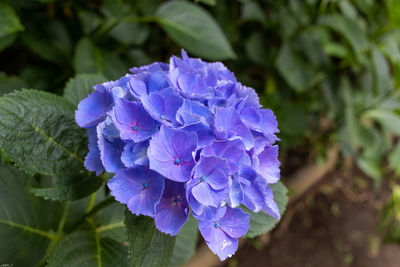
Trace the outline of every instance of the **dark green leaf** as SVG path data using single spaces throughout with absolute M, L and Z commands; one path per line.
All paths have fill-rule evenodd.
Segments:
M 173 40 L 190 52 L 198 56 L 209 59 L 227 59 L 236 57 L 234 51 L 218 25 L 212 17 L 202 8 L 194 4 L 184 1 L 171 1 L 161 5 L 156 12 L 158 16 L 157 21 Z
M 194 217 L 190 216 L 187 222 L 182 228 L 176 238 L 175 245 L 173 250 L 171 259 L 169 263 L 168 267 L 178 267 L 184 264 L 194 255 L 196 248 L 198 237 L 198 228 L 197 221 Z
M 269 215 L 262 211 L 255 213 L 249 210 L 245 209 L 250 215 L 250 227 L 246 237 L 252 238 L 257 236 L 268 232 L 274 228 L 278 221 Z M 288 201 L 287 193 L 287 189 L 282 182 L 278 182 L 278 183 L 270 185 L 273 191 L 274 199 L 278 206 L 281 216 L 283 215 L 287 205 Z
M 211 6 L 215 6 L 217 4 L 217 0 L 196 0 L 194 1 L 198 2 Z
M 242 17 L 244 20 L 251 21 L 256 21 L 261 23 L 265 23 L 266 22 L 266 18 L 264 13 L 260 6 L 257 2 L 252 1 L 248 1 L 248 2 L 243 3 L 242 10 Z
M 0 260 L 1 263 L 6 263 L 15 266 L 36 266 L 43 261 L 47 250 L 51 242 L 56 240 L 56 233 L 58 226 L 58 222 L 62 212 L 63 205 L 58 202 L 46 201 L 29 194 L 26 189 L 28 182 L 32 178 L 13 167 L 4 165 L 0 162 Z
M 7 76 L 4 72 L 0 72 L 0 96 L 13 91 L 17 89 L 20 89 L 26 87 L 26 83 L 21 79 L 19 77 L 13 76 Z
M 400 142 L 398 142 L 395 147 L 393 151 L 390 153 L 389 158 L 389 162 L 390 166 L 394 171 L 396 175 L 400 175 Z
M 83 165 L 84 158 L 87 151 L 87 140 L 85 131 L 77 126 L 74 119 L 74 106 L 64 98 L 44 92 L 32 90 L 22 90 L 0 97 L 0 146 L 9 157 L 21 168 L 31 174 L 38 173 L 44 175 L 53 176 L 55 189 L 47 190 L 40 190 L 36 192 L 42 196 L 64 199 L 69 196 L 73 199 L 85 197 L 97 189 L 102 183 L 101 179 L 88 174 Z M 80 187 L 85 184 L 84 188 Z
M 92 86 L 106 81 L 106 79 L 103 75 L 99 74 L 79 74 L 72 78 L 68 82 L 64 90 L 64 97 L 76 106 L 83 99 L 87 97 L 93 90 Z
M 133 266 L 164 267 L 168 266 L 172 254 L 175 241 L 175 237 L 160 232 L 155 228 L 154 219 L 149 217 L 132 215 L 130 211 L 126 211 L 125 216 L 125 223 L 127 230 L 128 238 L 130 245 L 130 252 Z
M 115 39 L 121 43 L 125 45 L 139 45 L 143 44 L 146 40 L 150 33 L 150 29 L 148 25 L 142 24 L 136 23 L 138 22 L 126 21 L 121 21 L 111 30 L 109 34 Z
M 14 42 L 17 36 L 17 34 L 13 33 L 15 34 L 11 34 L 1 37 L 0 38 L 0 52 L 10 45 Z
M 102 71 L 101 67 L 101 63 L 102 59 L 100 50 L 96 47 L 90 39 L 84 36 L 78 43 L 75 49 L 74 62 L 74 66 L 76 73 L 98 73 Z
M 107 267 L 107 266 L 114 267 L 120 266 L 123 267 L 129 267 L 128 252 L 127 247 L 108 237 L 101 237 L 96 229 L 90 229 L 92 230 L 74 232 L 63 238 L 55 247 L 49 258 L 47 267 L 56 267 L 85 266 L 89 267 L 93 266 L 100 267 L 98 266 Z
M 69 61 L 72 53 L 72 42 L 70 38 L 65 25 L 61 21 L 57 20 L 52 20 L 51 23 L 46 23 L 42 21 L 38 23 L 34 23 L 27 28 L 27 31 L 22 34 L 22 39 L 24 43 L 30 50 L 43 59 L 52 62 L 62 62 Z

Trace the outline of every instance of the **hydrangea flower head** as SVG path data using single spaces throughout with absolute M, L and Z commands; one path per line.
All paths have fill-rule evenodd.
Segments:
M 197 219 L 200 231 L 210 249 L 223 260 L 235 253 L 238 245 L 238 239 L 246 234 L 249 228 L 250 216 L 242 210 L 243 205 L 253 212 L 264 212 L 279 220 L 280 214 L 269 185 L 278 182 L 280 178 L 277 139 L 278 128 L 276 118 L 271 110 L 262 108 L 255 90 L 239 83 L 233 74 L 221 62 L 209 63 L 197 58 L 191 58 L 182 50 L 182 57 L 171 57 L 169 64 L 157 62 L 146 66 L 132 68 L 129 73 L 117 80 L 94 86 L 95 91 L 79 103 L 75 116 L 78 125 L 88 129 L 89 151 L 85 159 L 85 167 L 98 175 L 105 171 L 116 174 L 108 182 L 108 186 L 116 200 L 126 205 L 133 214 L 153 217 L 159 231 L 175 236 L 186 222 L 190 213 Z

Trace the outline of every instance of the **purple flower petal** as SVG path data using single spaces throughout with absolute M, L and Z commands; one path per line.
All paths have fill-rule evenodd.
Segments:
M 119 99 L 116 103 L 114 110 L 114 114 L 115 118 L 114 122 L 116 126 L 120 132 L 121 139 L 126 140 L 132 140 L 136 142 L 141 142 L 146 140 L 150 138 L 157 130 L 157 126 L 155 122 L 145 110 L 142 104 L 138 102 L 127 101 L 123 99 Z
M 219 220 L 219 224 L 221 229 L 227 234 L 231 237 L 235 238 L 239 238 L 243 236 L 248 232 L 250 220 L 250 215 L 246 213 L 244 213 L 241 209 L 237 208 L 227 208 L 225 215 Z
M 132 167 L 136 165 L 148 165 L 149 161 L 147 155 L 147 149 L 149 145 L 149 141 L 146 141 L 138 143 L 133 142 L 126 144 L 123 151 L 121 156 L 121 160 L 126 167 Z
M 280 163 L 278 159 L 278 146 L 274 146 L 266 145 L 264 149 L 261 153 L 256 156 L 255 166 L 255 170 L 265 179 L 266 179 L 267 183 L 275 183 L 279 181 L 280 177 Z
M 85 158 L 84 165 L 89 171 L 97 172 L 96 173 L 96 175 L 100 175 L 104 170 L 104 167 L 100 158 L 100 151 L 98 145 L 98 143 L 97 132 L 95 128 L 90 128 L 88 131 L 88 135 L 89 143 L 88 145 L 89 151 Z
M 254 139 L 249 129 L 244 125 L 239 116 L 234 108 L 229 107 L 218 109 L 215 115 L 214 120 L 214 132 L 216 136 L 220 139 L 230 139 L 236 136 L 240 137 L 245 145 L 247 150 L 251 149 L 254 145 Z
M 164 193 L 162 197 L 160 202 L 157 207 L 157 212 L 155 218 L 155 223 L 158 230 L 165 233 L 169 234 L 173 236 L 177 234 L 181 228 L 186 222 L 188 218 L 189 214 L 189 209 L 187 200 L 186 200 L 184 184 L 167 180 L 166 179 Z
M 84 99 L 79 103 L 78 108 L 75 113 L 75 119 L 77 123 L 80 127 L 87 128 L 97 126 L 98 123 L 104 120 L 107 112 L 111 107 L 113 103 L 113 97 L 108 91 L 104 90 L 105 91 L 96 91 L 88 95 L 88 97 Z
M 175 93 L 173 91 L 171 88 L 166 88 L 162 90 L 152 93 L 147 96 L 143 96 L 142 100 L 144 107 L 149 114 L 155 119 L 164 124 L 168 126 L 177 126 L 179 125 L 175 118 L 178 110 L 181 106 L 183 102 L 183 99 Z
M 105 122 L 101 122 L 97 127 L 97 131 L 98 145 L 100 152 L 100 157 L 104 167 L 107 172 L 115 172 L 123 167 L 121 160 L 121 156 L 125 143 L 118 138 L 111 138 L 104 134 L 105 130 L 113 126 L 107 126 Z
M 174 130 L 162 125 L 160 131 L 154 135 L 150 142 L 150 145 L 148 149 L 148 155 L 150 164 L 150 168 L 156 171 L 171 180 L 179 182 L 187 182 L 190 178 L 191 171 L 194 165 L 194 161 L 193 157 L 197 144 L 197 138 L 196 134 L 179 130 Z
M 111 193 L 116 199 L 122 203 L 127 203 L 129 209 L 133 214 L 140 215 L 154 216 L 156 205 L 159 203 L 164 190 L 164 177 L 144 166 L 138 166 L 140 165 L 134 167 L 120 170 L 108 183 Z

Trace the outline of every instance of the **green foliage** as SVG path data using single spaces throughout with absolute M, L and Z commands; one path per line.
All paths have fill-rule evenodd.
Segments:
M 123 245 L 112 239 L 107 237 L 100 237 L 99 233 L 95 230 L 91 231 L 78 231 L 64 237 L 55 247 L 49 258 L 47 266 L 51 267 L 70 266 L 115 266 L 129 266 L 127 249 Z
M 156 229 L 154 219 L 146 216 L 136 216 L 126 210 L 125 217 L 125 224 L 127 228 L 127 233 L 130 246 L 131 262 L 133 266 L 168 266 L 168 264 L 172 255 L 175 241 L 175 237 L 162 233 Z
M 208 59 L 224 59 L 235 58 L 235 54 L 226 38 L 219 27 L 211 16 L 206 11 L 195 5 L 184 1 L 170 1 L 160 6 L 157 11 L 158 16 L 157 21 L 163 28 L 179 45 L 196 55 Z
M 85 132 L 74 124 L 74 110 L 79 101 L 92 91 L 92 86 L 104 80 L 116 79 L 128 72 L 130 67 L 161 61 L 185 48 L 190 54 L 212 60 L 222 60 L 236 75 L 239 81 L 256 89 L 262 104 L 275 112 L 279 121 L 280 152 L 284 160 L 296 153 L 313 155 L 337 141 L 344 156 L 352 158 L 359 168 L 372 178 L 378 187 L 385 177 L 393 187 L 393 196 L 382 214 L 381 231 L 387 236 L 386 241 L 398 242 L 400 230 L 397 215 L 398 182 L 400 157 L 400 21 L 399 0 L 376 1 L 368 0 L 317 1 L 313 0 L 251 1 L 216 0 L 168 1 L 151 0 L 147 1 L 110 0 L 100 1 L 0 1 L 0 155 L 26 173 L 21 173 L 14 167 L 0 166 L 1 203 L 11 208 L 12 221 L 31 228 L 11 226 L 0 222 L 0 236 L 6 249 L 0 249 L 0 263 L 13 262 L 15 266 L 32 266 L 48 262 L 50 266 L 69 265 L 130 265 L 128 254 L 135 265 L 177 266 L 186 261 L 194 251 L 198 233 L 192 218 L 175 239 L 156 231 L 151 221 L 141 217 L 126 216 L 127 234 L 124 228 L 123 206 L 117 204 L 101 189 L 89 198 L 85 198 L 101 186 L 102 180 L 84 170 L 83 161 L 87 151 Z M 250 238 L 271 230 L 277 222 L 265 213 L 255 214 L 251 216 Z M 286 190 L 281 183 L 272 186 L 282 214 L 287 201 Z M 70 204 L 46 201 L 42 197 L 59 200 L 81 199 Z M 10 93 L 21 88 L 36 88 L 46 92 L 27 90 Z M 0 220 L 10 221 L 0 208 Z M 34 222 L 37 213 L 45 221 Z M 12 191 L 4 190 L 5 186 L 17 187 Z M 47 233 L 42 236 L 30 228 Z M 128 233 L 130 248 L 125 245 Z M 76 250 L 66 247 L 75 244 Z
M 19 171 L 14 167 L 5 165 L 1 162 L 0 167 L 0 238 L 2 241 L 0 244 L 0 262 L 5 263 L 11 263 L 16 266 L 35 266 L 42 262 L 50 245 L 56 238 L 56 233 L 63 208 L 63 204 L 55 202 L 50 202 L 35 197 L 27 191 L 31 177 Z
M 250 227 L 246 237 L 252 238 L 266 233 L 272 230 L 278 222 L 277 220 L 268 215 L 262 211 L 255 213 L 251 211 L 246 209 L 246 211 L 251 215 L 250 220 Z M 273 191 L 274 199 L 278 206 L 281 216 L 283 216 L 288 202 L 287 189 L 282 182 L 279 182 L 270 186 Z
M 16 37 L 16 33 L 20 31 L 24 30 L 24 26 L 21 23 L 19 18 L 12 7 L 6 3 L 2 2 L 0 2 L 0 51 L 1 51 L 8 46 L 13 43 Z
M 186 262 L 194 255 L 198 239 L 198 234 L 197 221 L 194 217 L 190 216 L 185 224 L 180 231 L 176 237 L 175 241 L 175 245 L 172 254 L 168 267 L 177 267 L 181 266 Z
M 53 189 L 31 189 L 38 195 L 49 198 L 65 200 L 82 198 L 97 190 L 102 183 L 100 179 L 87 172 L 83 165 L 84 158 L 87 151 L 87 142 L 85 132 L 76 125 L 74 118 L 74 106 L 64 99 L 46 92 L 31 90 L 22 90 L 0 97 L 0 146 L 10 159 L 14 161 L 20 168 L 30 174 L 39 174 L 53 177 Z

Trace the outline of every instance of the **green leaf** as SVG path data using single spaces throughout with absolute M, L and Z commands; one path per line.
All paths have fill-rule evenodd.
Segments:
M 400 142 L 398 142 L 395 147 L 393 151 L 389 154 L 389 164 L 392 169 L 393 169 L 396 175 L 400 175 Z
M 250 227 L 246 237 L 251 238 L 264 234 L 268 232 L 274 228 L 278 221 L 269 215 L 262 211 L 255 213 L 245 208 L 244 210 L 250 214 Z M 282 182 L 278 182 L 278 183 L 270 185 L 273 192 L 275 202 L 277 203 L 281 216 L 283 215 L 287 205 L 288 201 L 287 193 L 287 189 Z
M 373 119 L 380 123 L 382 125 L 381 126 L 385 127 L 392 132 L 397 135 L 400 135 L 400 116 L 392 111 L 391 110 L 379 109 L 373 109 L 365 112 L 362 117 L 364 119 Z
M 111 79 L 116 79 L 120 77 L 128 71 L 128 68 L 122 60 L 114 53 L 108 52 L 110 51 L 101 50 L 97 47 L 94 44 L 89 38 L 85 37 L 78 42 L 75 52 L 74 59 L 74 66 L 76 74 L 83 73 L 102 73 L 106 78 Z
M 219 26 L 211 16 L 202 8 L 194 4 L 184 1 L 171 1 L 163 4 L 158 8 L 157 13 L 158 16 L 156 20 L 172 39 L 185 49 L 197 56 L 209 59 L 219 60 L 235 58 L 236 56 L 231 46 Z
M 74 106 L 65 99 L 49 93 L 32 90 L 21 90 L 6 95 L 0 98 L 0 146 L 7 155 L 22 169 L 31 174 L 40 174 L 53 177 L 53 183 L 56 189 L 40 190 L 35 191 L 39 195 L 57 199 L 75 199 L 85 197 L 100 187 L 102 183 L 101 179 L 88 174 L 83 165 L 85 155 L 87 151 L 87 139 L 85 131 L 77 126 L 74 119 Z
M 217 4 L 217 0 L 196 0 L 194 1 L 198 2 L 211 6 L 215 6 Z
M 392 78 L 390 72 L 390 68 L 388 63 L 386 59 L 378 49 L 374 47 L 372 50 L 372 59 L 371 65 L 374 71 L 373 73 L 373 77 L 374 87 L 377 95 L 383 95 L 388 91 L 392 89 Z
M 131 258 L 133 266 L 164 267 L 168 266 L 172 254 L 175 241 L 175 237 L 160 232 L 155 228 L 154 219 L 149 217 L 132 215 L 129 211 L 126 211 L 125 216 L 125 223 L 127 230 L 128 238 L 130 245 Z
M 78 43 L 75 49 L 75 53 L 73 61 L 74 61 L 74 66 L 76 73 L 97 73 L 101 72 L 101 54 L 100 50 L 96 47 L 90 39 L 84 36 Z
M 13 33 L 15 34 L 11 34 L 6 36 L 0 37 L 0 52 L 9 46 L 16 40 L 17 34 Z
M 198 229 L 197 220 L 191 215 L 188 220 L 177 235 L 174 248 L 172 254 L 171 260 L 170 261 L 168 267 L 178 267 L 184 264 L 194 255 L 196 248 L 198 237 Z
M 329 28 L 337 32 L 343 36 L 345 40 L 347 40 L 350 45 L 357 56 L 368 48 L 368 41 L 366 37 L 365 33 L 356 21 L 347 17 L 335 14 L 333 15 L 326 15 L 319 17 L 318 24 Z
M 94 266 L 98 267 L 100 266 L 104 267 L 108 266 L 112 267 L 121 266 L 129 266 L 128 254 L 127 247 L 108 237 L 101 237 L 95 229 L 91 229 L 93 230 L 73 232 L 62 239 L 55 247 L 48 260 L 48 267 L 56 267 L 85 266 L 89 267 Z
M 11 6 L 3 2 L 0 2 L 0 37 L 3 37 L 14 33 L 20 31 L 24 30 L 24 28 L 15 12 Z
M 83 99 L 87 97 L 93 90 L 92 86 L 106 81 L 106 79 L 103 75 L 99 74 L 79 74 L 72 78 L 68 81 L 64 90 L 64 97 L 76 106 Z
M 263 10 L 262 9 L 258 3 L 253 1 L 249 1 L 242 4 L 242 13 L 241 15 L 244 20 L 249 21 L 254 21 L 262 23 L 265 23 L 266 21 L 266 17 Z
M 42 262 L 50 243 L 56 239 L 55 233 L 58 227 L 58 222 L 61 215 L 63 205 L 58 202 L 46 201 L 42 199 L 35 197 L 27 192 L 26 188 L 31 177 L 21 172 L 14 167 L 5 165 L 0 162 L 0 241 L 0 262 L 9 264 L 15 266 L 37 266 Z
M 121 21 L 114 27 L 112 29 L 109 33 L 112 37 L 121 43 L 125 45 L 141 45 L 145 42 L 148 37 L 150 33 L 150 28 L 146 25 L 131 21 Z
M 24 43 L 31 51 L 46 61 L 55 62 L 62 64 L 65 66 L 65 62 L 69 62 L 72 54 L 73 45 L 66 26 L 62 21 L 58 20 L 52 20 L 50 24 L 49 22 L 42 19 L 41 21 L 34 23 L 28 27 L 26 32 L 21 35 Z
M 23 80 L 16 76 L 7 76 L 6 73 L 2 72 L 0 72 L 0 96 L 13 91 L 17 89 L 20 89 L 26 87 L 26 83 Z

